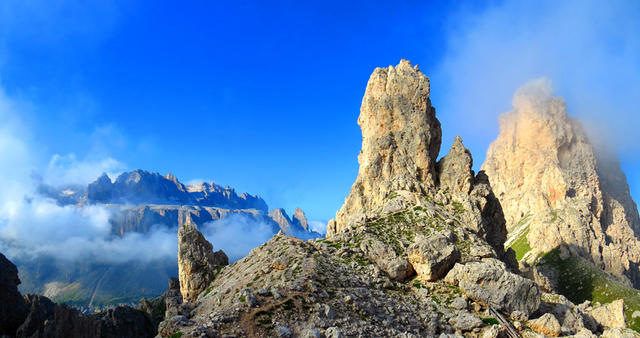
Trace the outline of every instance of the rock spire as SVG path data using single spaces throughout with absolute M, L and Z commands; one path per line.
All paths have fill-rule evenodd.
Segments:
M 550 82 L 544 78 L 530 82 L 517 91 L 513 99 L 514 110 L 500 117 L 500 135 L 490 146 L 483 168 L 491 180 L 492 187 L 502 206 L 510 233 L 509 246 L 517 241 L 526 241 L 530 249 L 523 258 L 532 261 L 539 255 L 566 243 L 575 253 L 589 259 L 601 268 L 620 277 L 625 275 L 636 287 L 640 286 L 640 244 L 637 239 L 640 222 L 636 205 L 631 198 L 626 180 L 616 157 L 598 151 L 579 122 L 568 116 L 565 103 L 562 98 L 553 97 Z

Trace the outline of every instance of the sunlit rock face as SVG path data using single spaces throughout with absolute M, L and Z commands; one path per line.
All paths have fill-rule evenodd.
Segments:
M 329 229 L 329 235 L 335 230 L 339 232 L 351 225 L 360 223 L 369 215 L 377 213 L 392 193 L 399 191 L 423 194 L 436 185 L 436 173 L 435 166 L 441 143 L 441 127 L 429 98 L 430 90 L 430 80 L 415 66 L 403 59 L 398 65 L 375 69 L 368 82 L 362 104 L 358 123 L 361 127 L 363 136 L 362 149 L 358 157 L 360 165 L 359 174 L 344 204 L 337 214 L 336 226 Z
M 192 302 L 196 300 L 197 296 L 207 288 L 215 276 L 217 267 L 228 265 L 228 258 L 225 253 L 221 250 L 214 252 L 212 244 L 206 240 L 200 231 L 193 225 L 183 225 L 178 232 L 178 261 L 180 290 L 185 301 Z
M 538 255 L 549 251 L 566 242 L 574 252 L 590 259 L 601 268 L 618 276 L 626 276 L 637 288 L 640 284 L 638 265 L 640 258 L 640 244 L 636 238 L 640 224 L 637 208 L 630 195 L 625 176 L 620 169 L 618 160 L 614 154 L 598 152 L 580 123 L 567 115 L 565 102 L 560 97 L 553 97 L 550 82 L 544 78 L 530 82 L 517 91 L 513 99 L 514 110 L 500 116 L 500 135 L 490 146 L 483 168 L 489 177 L 492 187 L 502 206 L 510 235 L 509 246 L 525 236 L 531 250 L 522 258 L 532 260 Z

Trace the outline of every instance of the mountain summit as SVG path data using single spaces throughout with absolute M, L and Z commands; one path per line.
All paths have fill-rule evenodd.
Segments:
M 500 134 L 490 147 L 483 167 L 490 179 L 492 187 L 502 205 L 510 235 L 508 245 L 518 248 L 518 257 L 530 263 L 535 262 L 536 258 L 564 244 L 574 253 L 590 260 L 598 267 L 619 277 L 630 281 L 636 287 L 640 287 L 640 243 L 637 238 L 640 228 L 640 221 L 637 207 L 630 195 L 626 179 L 614 154 L 603 152 L 593 144 L 585 130 L 578 121 L 568 116 L 565 103 L 560 97 L 553 97 L 550 81 L 542 78 L 526 84 L 516 92 L 513 99 L 514 110 L 500 117 Z

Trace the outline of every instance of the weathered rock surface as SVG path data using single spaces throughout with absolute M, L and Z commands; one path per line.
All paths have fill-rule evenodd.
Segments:
M 441 132 L 440 123 L 435 117 L 435 111 L 429 99 L 430 89 L 429 79 L 408 61 L 402 60 L 396 67 L 380 68 L 375 69 L 368 82 L 358 120 L 363 136 L 362 150 L 358 158 L 360 165 L 359 174 L 344 204 L 337 214 L 335 228 L 328 229 L 328 236 L 342 231 L 347 227 L 362 223 L 367 217 L 378 214 L 391 195 L 397 191 L 405 191 L 422 195 L 437 184 L 435 166 L 441 143 Z
M 195 301 L 198 295 L 207 288 L 215 276 L 217 269 L 228 264 L 228 258 L 224 252 L 220 250 L 216 252 L 213 251 L 213 245 L 207 241 L 200 231 L 194 225 L 184 225 L 178 231 L 178 261 L 180 288 L 184 301 L 191 302 Z
M 292 221 L 284 209 L 278 208 L 269 212 L 268 216 L 277 223 L 279 227 L 285 234 L 292 235 L 296 233 L 307 231 L 299 224 L 301 223 Z
M 428 236 L 421 236 L 408 250 L 408 260 L 420 279 L 427 281 L 433 281 L 439 279 L 445 275 L 460 257 L 460 253 L 455 246 L 452 232 L 449 232 L 449 237 L 439 233 Z
M 0 252 L 0 335 L 14 335 L 17 329 L 24 321 L 28 313 L 28 307 L 18 290 L 18 286 L 20 283 L 17 267 L 2 254 Z
M 550 313 L 547 313 L 539 318 L 532 320 L 528 321 L 528 326 L 533 330 L 537 332 L 541 333 L 547 336 L 557 337 L 562 333 L 562 329 L 560 324 L 554 315 Z
M 304 211 L 299 208 L 296 208 L 293 215 L 292 223 L 296 224 L 306 231 L 309 231 L 309 226 L 308 221 L 304 212 Z
M 610 303 L 594 308 L 590 313 L 597 323 L 607 328 L 626 328 L 626 322 L 624 310 L 624 299 L 620 299 Z
M 519 311 L 529 315 L 538 309 L 540 302 L 540 297 L 541 293 L 537 285 L 532 281 L 507 271 L 505 264 L 495 259 L 487 259 L 481 262 L 472 262 L 464 264 L 456 264 L 450 272 L 445 276 L 445 281 L 459 286 L 469 297 L 510 313 L 514 311 Z
M 614 328 L 610 328 L 612 329 L 606 329 L 601 336 L 601 338 L 636 338 L 640 337 L 639 333 L 630 329 Z
M 640 286 L 640 243 L 637 238 L 640 226 L 637 207 L 631 198 L 625 176 L 612 152 L 601 151 L 599 146 L 594 146 L 578 121 L 568 116 L 565 103 L 561 98 L 552 96 L 550 84 L 543 80 L 538 80 L 524 86 L 515 93 L 513 101 L 514 110 L 500 117 L 500 134 L 490 147 L 483 168 L 491 180 L 491 185 L 502 206 L 510 233 L 509 244 L 526 241 L 531 251 L 523 258 L 528 261 L 565 243 L 582 256 L 591 260 L 599 267 L 617 276 L 628 278 L 636 287 Z M 528 249 L 521 246 L 522 254 Z

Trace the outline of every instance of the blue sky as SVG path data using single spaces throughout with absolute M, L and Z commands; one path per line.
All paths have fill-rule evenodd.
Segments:
M 512 92 L 529 79 L 547 75 L 552 80 L 557 94 L 566 97 L 570 113 L 603 128 L 602 134 L 610 135 L 621 156 L 635 198 L 640 197 L 639 148 L 634 139 L 638 125 L 636 99 L 640 93 L 640 46 L 638 42 L 640 7 L 637 2 L 612 2 L 605 7 L 597 2 L 490 2 L 486 4 L 406 1 L 302 2 L 189 1 L 185 4 L 167 1 L 97 1 L 90 4 L 62 0 L 22 2 L 9 0 L 0 4 L 0 83 L 4 98 L 17 107 L 24 137 L 37 158 L 45 176 L 72 176 L 87 180 L 97 168 L 112 171 L 140 168 L 175 175 L 184 182 L 201 178 L 263 196 L 270 207 L 303 208 L 312 220 L 331 219 L 347 194 L 357 174 L 361 135 L 356 121 L 367 80 L 374 67 L 385 67 L 405 58 L 418 65 L 432 80 L 432 100 L 444 128 L 443 151 L 447 151 L 455 135 L 461 135 L 474 155 L 476 170 L 482 162 L 489 142 L 497 135 L 497 115 L 509 110 Z

